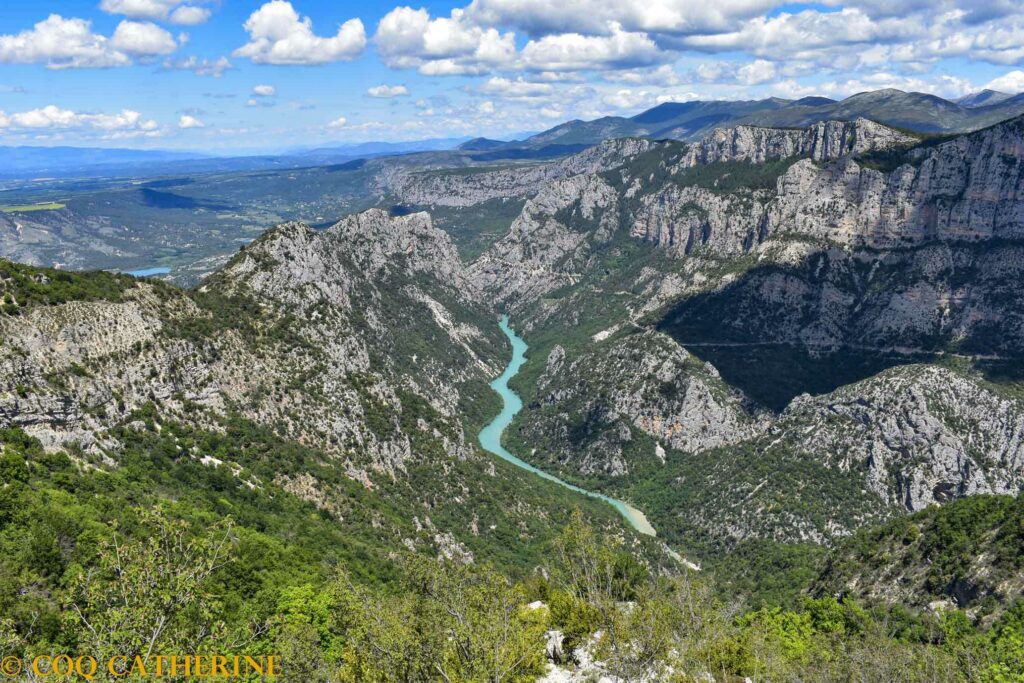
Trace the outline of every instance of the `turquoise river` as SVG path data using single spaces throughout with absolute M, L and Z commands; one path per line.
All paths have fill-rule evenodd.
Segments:
M 589 491 L 568 483 L 525 462 L 503 447 L 502 440 L 503 432 L 523 406 L 521 398 L 509 388 L 508 383 L 517 373 L 526 360 L 527 343 L 510 328 L 508 318 L 504 316 L 500 323 L 500 328 L 510 341 L 513 349 L 512 357 L 503 374 L 492 382 L 491 386 L 503 399 L 503 408 L 499 415 L 479 433 L 479 442 L 484 449 L 521 468 L 578 493 L 607 502 L 619 512 L 636 531 L 653 536 L 657 533 L 642 512 L 623 502 L 604 495 Z

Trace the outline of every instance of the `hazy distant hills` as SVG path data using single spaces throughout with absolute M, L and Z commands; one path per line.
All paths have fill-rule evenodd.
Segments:
M 297 148 L 281 154 L 235 156 L 218 156 L 188 152 L 110 148 L 44 147 L 25 146 L 17 147 L 0 147 L 0 178 L 20 179 L 46 177 L 61 178 L 96 175 L 110 176 L 155 175 L 170 173 L 198 173 L 237 172 L 318 166 L 348 161 L 353 159 L 420 152 L 453 150 L 469 137 L 432 139 L 404 142 L 370 142 L 311 148 Z
M 1010 99 L 1014 95 L 988 89 L 969 94 L 954 101 L 962 106 L 969 107 L 973 107 L 991 105 Z
M 932 95 L 888 89 L 857 94 L 839 102 L 815 106 L 806 106 L 795 103 L 773 110 L 761 111 L 736 123 L 747 123 L 775 127 L 802 127 L 826 120 L 851 120 L 862 117 L 886 124 L 925 133 L 945 133 L 964 132 L 985 127 L 1024 113 L 1024 95 L 999 97 L 1000 93 L 970 95 L 961 104 Z
M 386 142 L 376 141 L 354 144 L 326 146 L 309 149 L 298 149 L 289 153 L 285 156 L 315 157 L 328 156 L 333 158 L 342 155 L 351 157 L 356 156 L 371 156 L 428 151 L 443 151 L 459 148 L 462 144 L 471 141 L 467 136 L 456 138 L 437 138 L 404 142 Z
M 642 137 L 696 141 L 717 128 L 744 124 L 780 128 L 806 127 L 825 120 L 851 120 L 862 118 L 923 133 L 957 133 L 980 129 L 1024 113 L 1024 93 L 1012 95 L 987 89 L 952 101 L 929 94 L 886 89 L 860 93 L 839 101 L 824 97 L 806 97 L 795 100 L 772 98 L 762 100 L 667 102 L 631 117 L 604 117 L 589 121 L 573 120 L 511 142 L 484 138 L 442 138 L 403 142 L 373 142 L 295 149 L 276 155 L 221 157 L 193 153 L 120 149 L 53 147 L 0 147 L 0 178 L 67 177 L 94 175 L 131 175 L 177 173 L 227 172 L 308 167 L 346 162 L 354 159 L 425 152 L 450 152 L 467 155 L 477 161 L 518 160 L 567 156 L 611 138 Z
M 131 166 L 141 164 L 203 159 L 208 157 L 199 153 L 124 149 L 63 147 L 47 147 L 17 146 L 15 147 L 0 147 L 0 173 L 10 176 L 28 173 L 36 175 L 66 175 L 70 172 L 105 166 Z

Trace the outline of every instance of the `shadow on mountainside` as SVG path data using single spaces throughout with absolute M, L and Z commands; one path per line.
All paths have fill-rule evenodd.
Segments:
M 724 380 L 744 391 L 750 398 L 778 412 L 800 393 L 822 394 L 898 365 L 925 362 L 970 364 L 985 374 L 986 379 L 1024 395 L 1017 383 L 1024 380 L 1024 244 L 992 241 L 985 243 L 925 246 L 885 252 L 832 250 L 816 252 L 797 265 L 770 264 L 753 268 L 718 290 L 696 294 L 677 303 L 662 318 L 657 327 L 701 359 L 714 364 Z

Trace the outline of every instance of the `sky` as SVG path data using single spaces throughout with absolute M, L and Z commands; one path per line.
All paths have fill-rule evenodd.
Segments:
M 799 4 L 760 0 L 449 0 L 406 6 L 394 2 L 337 0 L 6 0 L 0 19 L 0 144 L 126 147 L 240 153 L 378 140 L 395 141 L 474 136 L 509 139 L 518 133 L 543 130 L 568 119 L 633 114 L 665 101 L 821 96 L 838 99 L 864 90 L 895 88 L 955 98 L 987 87 L 1011 93 L 1024 92 L 1024 0 L 857 0 Z

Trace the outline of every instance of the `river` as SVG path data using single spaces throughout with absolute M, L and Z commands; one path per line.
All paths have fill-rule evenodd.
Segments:
M 523 406 L 522 399 L 508 387 L 509 380 L 516 375 L 526 360 L 527 343 L 510 328 L 508 317 L 504 315 L 499 326 L 511 343 L 513 352 L 512 357 L 503 374 L 493 381 L 490 386 L 500 395 L 503 401 L 503 408 L 499 415 L 479 433 L 479 442 L 484 449 L 521 468 L 578 493 L 607 502 L 618 511 L 637 532 L 655 537 L 656 531 L 642 512 L 622 501 L 567 483 L 556 477 L 525 462 L 506 449 L 502 444 L 503 432 Z

